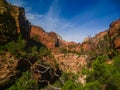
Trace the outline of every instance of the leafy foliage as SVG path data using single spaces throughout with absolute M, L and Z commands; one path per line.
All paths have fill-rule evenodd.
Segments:
M 8 89 L 6 90 L 38 90 L 38 88 L 37 84 L 31 77 L 31 76 L 30 72 L 26 71 L 28 72 L 24 72 L 22 76 L 22 77 L 19 78 L 14 85 L 13 85 Z
M 77 78 L 78 78 L 78 74 L 68 73 L 63 72 L 59 80 L 54 83 L 53 86 L 59 88 L 61 88 L 61 90 L 84 90 L 84 88 L 82 84 L 78 82 L 76 82 Z
M 115 57 L 113 62 L 115 63 L 111 64 L 107 64 L 104 57 L 103 56 L 99 56 L 93 63 L 92 70 L 90 70 L 87 78 L 87 82 L 86 86 L 88 89 L 89 90 L 102 90 L 102 88 L 105 88 L 105 90 L 120 90 L 120 81 L 119 76 L 120 78 L 120 73 L 119 69 L 120 63 L 119 64 L 120 60 L 120 56 L 119 55 Z M 97 89 L 92 89 L 89 87 L 96 88 L 97 86 Z

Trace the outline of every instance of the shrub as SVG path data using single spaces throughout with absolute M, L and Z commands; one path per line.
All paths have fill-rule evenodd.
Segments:
M 36 83 L 31 77 L 31 73 L 27 71 L 28 72 L 24 72 L 22 76 L 18 79 L 14 85 L 13 85 L 8 89 L 6 90 L 38 90 L 38 87 Z

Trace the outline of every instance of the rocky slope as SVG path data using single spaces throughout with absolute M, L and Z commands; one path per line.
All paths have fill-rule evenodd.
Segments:
M 15 59 L 10 53 L 0 53 L 0 86 L 9 82 L 8 81 L 10 81 L 10 78 L 13 78 L 17 74 L 17 71 L 15 70 L 17 66 L 17 62 Z M 11 83 L 11 82 L 10 83 Z
M 40 27 L 36 26 L 32 26 L 30 34 L 31 34 L 31 38 L 35 39 L 45 45 L 49 48 L 51 48 L 59 46 L 60 44 L 58 40 L 58 38 L 56 34 L 54 36 L 54 38 L 53 38 L 45 31 Z

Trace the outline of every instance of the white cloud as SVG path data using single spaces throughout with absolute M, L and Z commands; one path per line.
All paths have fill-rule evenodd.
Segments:
M 32 13 L 27 12 L 26 14 L 27 18 L 31 21 L 37 19 L 38 17 L 38 19 L 43 17 L 43 15 L 35 13 L 34 14 Z

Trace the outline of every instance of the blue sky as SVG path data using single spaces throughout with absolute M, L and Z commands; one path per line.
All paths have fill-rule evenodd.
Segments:
M 120 18 L 120 0 L 6 0 L 9 2 L 18 6 L 24 7 L 26 11 L 26 16 L 32 24 L 36 25 L 41 26 L 48 32 L 50 31 L 54 31 L 63 37 L 63 39 L 69 41 L 82 42 L 86 36 L 87 37 L 89 35 L 93 36 L 98 33 L 98 32 L 103 31 L 109 28 L 109 25 L 111 22 Z

